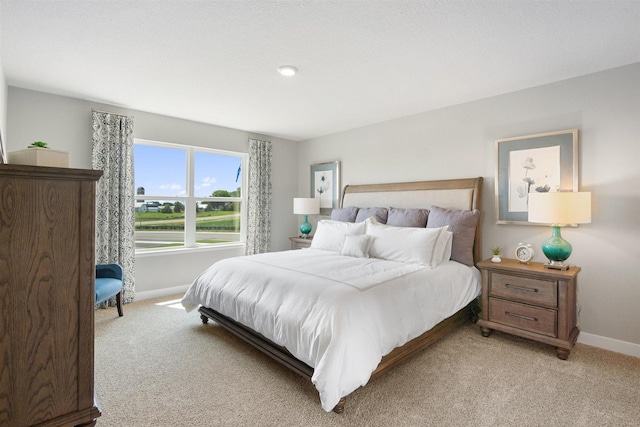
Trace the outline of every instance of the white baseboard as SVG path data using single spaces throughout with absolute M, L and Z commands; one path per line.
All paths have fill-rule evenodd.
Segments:
M 631 343 L 615 339 L 582 332 L 579 333 L 578 342 L 584 344 L 631 356 L 640 357 L 640 344 Z M 136 292 L 135 299 L 136 301 L 161 297 L 183 293 L 188 289 L 189 285 L 182 285 L 173 287 L 154 290 L 150 291 Z
M 627 355 L 638 357 L 640 358 L 640 344 L 631 343 L 611 338 L 596 335 L 582 332 L 581 331 L 578 337 L 578 342 L 584 344 Z
M 139 301 L 149 299 L 161 297 L 177 294 L 184 293 L 188 289 L 189 285 L 182 285 L 169 288 L 166 288 L 149 291 L 136 292 L 135 297 L 135 301 Z

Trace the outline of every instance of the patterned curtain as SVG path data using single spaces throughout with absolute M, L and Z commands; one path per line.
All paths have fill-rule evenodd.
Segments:
M 135 237 L 134 232 L 135 224 L 133 145 L 133 118 L 114 114 L 93 111 L 92 164 L 94 170 L 103 170 L 103 175 L 97 183 L 96 198 L 96 264 L 117 263 L 124 268 L 124 282 L 122 296 L 122 303 L 130 303 L 135 297 Z M 114 297 L 104 305 L 115 305 L 115 297 Z
M 272 156 L 272 142 L 249 139 L 248 195 L 248 215 L 246 255 L 268 252 L 270 248 L 271 230 L 271 216 L 272 182 L 271 170 Z

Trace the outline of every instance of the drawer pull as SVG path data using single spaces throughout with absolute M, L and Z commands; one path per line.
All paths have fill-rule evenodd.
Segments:
M 537 322 L 538 320 L 539 319 L 535 317 L 531 317 L 517 314 L 507 311 L 505 311 L 505 313 L 506 315 L 514 317 L 519 318 L 526 320 Z
M 522 286 L 513 285 L 509 283 L 507 283 L 506 282 L 505 287 L 508 288 L 525 291 L 528 292 L 532 292 L 537 293 L 539 289 L 535 288 L 531 288 Z

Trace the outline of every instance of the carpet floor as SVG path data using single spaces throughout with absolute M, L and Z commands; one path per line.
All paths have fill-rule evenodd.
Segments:
M 321 409 L 317 393 L 311 383 L 291 372 L 212 322 L 203 326 L 197 312 L 185 313 L 176 296 L 132 303 L 124 306 L 124 317 L 118 319 L 115 307 L 96 311 L 95 356 L 95 386 L 102 412 L 97 426 L 469 426 L 550 426 L 561 425 L 584 426 L 640 426 L 640 359 L 580 344 L 576 345 L 567 361 L 558 360 L 553 347 L 495 332 L 488 338 L 482 337 L 476 324 L 466 324 L 440 341 L 349 396 L 343 414 L 327 413 Z

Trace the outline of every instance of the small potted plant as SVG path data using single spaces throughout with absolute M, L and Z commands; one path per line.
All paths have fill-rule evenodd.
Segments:
M 33 142 L 28 148 L 49 148 L 47 143 L 42 141 L 35 141 L 37 142 Z
M 501 256 L 500 258 L 501 251 L 501 247 L 497 246 L 491 249 L 492 253 L 493 257 L 492 255 L 491 261 L 495 263 L 500 263 L 501 261 Z

